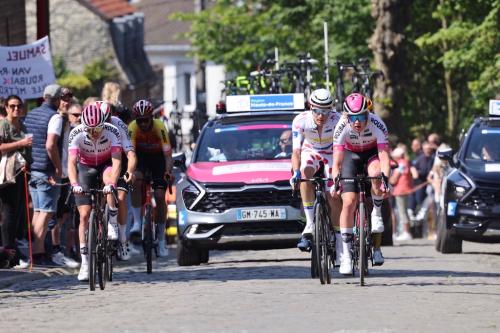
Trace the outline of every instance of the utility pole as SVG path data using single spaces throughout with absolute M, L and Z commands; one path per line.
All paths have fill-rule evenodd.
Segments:
M 37 39 L 43 38 L 45 36 L 50 36 L 50 28 L 49 5 L 49 0 L 36 0 L 36 4 L 37 26 Z

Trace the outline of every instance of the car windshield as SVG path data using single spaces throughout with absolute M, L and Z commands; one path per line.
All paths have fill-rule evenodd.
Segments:
M 500 128 L 477 128 L 472 131 L 465 155 L 465 161 L 471 168 L 484 168 L 484 164 L 496 163 L 500 163 Z
M 292 150 L 292 137 L 291 124 L 286 122 L 264 123 L 252 123 L 248 122 L 243 124 L 218 125 L 205 128 L 205 132 L 200 141 L 197 151 L 195 162 L 218 162 L 235 161 L 258 160 L 267 160 L 290 159 Z

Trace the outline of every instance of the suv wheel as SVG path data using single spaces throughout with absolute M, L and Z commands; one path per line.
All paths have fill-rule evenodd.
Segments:
M 442 209 L 438 217 L 438 231 L 436 239 L 436 250 L 444 254 L 458 253 L 462 253 L 462 240 L 452 235 L 450 229 L 447 228 L 445 209 Z
M 200 265 L 201 262 L 200 257 L 200 252 L 197 248 L 190 247 L 181 239 L 179 237 L 177 244 L 177 262 L 179 266 L 185 266 Z
M 209 250 L 205 249 L 200 249 L 199 252 L 200 262 L 205 264 L 208 263 L 209 259 Z

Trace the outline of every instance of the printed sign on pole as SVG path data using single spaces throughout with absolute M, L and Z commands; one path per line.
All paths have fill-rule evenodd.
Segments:
M 23 99 L 32 99 L 42 97 L 45 86 L 56 82 L 52 61 L 48 37 L 47 36 L 30 44 L 15 46 L 0 46 L 0 97 L 6 97 L 13 94 L 17 95 Z

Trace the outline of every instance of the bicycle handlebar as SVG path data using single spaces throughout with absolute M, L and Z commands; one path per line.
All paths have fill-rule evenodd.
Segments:
M 357 182 L 363 181 L 378 180 L 382 180 L 384 187 L 387 191 L 389 188 L 388 182 L 388 178 L 383 173 L 379 176 L 373 176 L 375 177 L 366 176 L 345 177 L 342 177 L 340 174 L 335 178 L 334 189 L 336 193 L 339 190 L 340 186 L 340 182 L 341 180 L 354 182 L 359 181 Z

